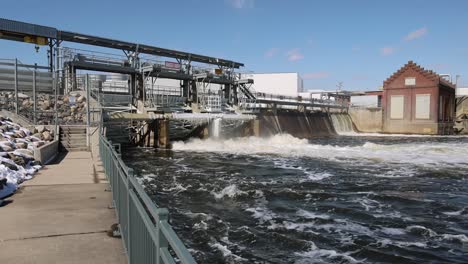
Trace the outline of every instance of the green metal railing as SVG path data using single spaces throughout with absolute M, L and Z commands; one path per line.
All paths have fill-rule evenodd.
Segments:
M 114 145 L 101 134 L 99 135 L 99 149 L 105 172 L 110 184 L 124 246 L 127 252 L 128 260 L 129 264 L 152 263 L 196 263 L 192 256 L 172 228 L 168 221 L 168 210 L 165 208 L 158 208 L 146 193 L 141 185 L 134 176 L 132 169 L 127 167 L 122 160 L 120 155 L 114 148 L 120 144 Z

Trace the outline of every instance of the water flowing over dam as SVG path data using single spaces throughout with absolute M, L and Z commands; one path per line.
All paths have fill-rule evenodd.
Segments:
M 221 140 L 211 138 L 206 140 L 194 139 L 184 142 L 174 142 L 173 150 L 133 149 L 123 152 L 123 157 L 127 164 L 135 169 L 147 191 L 159 205 L 170 208 L 173 227 L 186 243 L 199 263 L 429 263 L 465 263 L 468 238 L 468 177 L 468 137 L 407 137 L 331 136 L 306 140 L 282 134 L 264 138 L 251 137 Z
M 335 130 L 338 134 L 349 133 L 354 132 L 353 123 L 350 117 L 347 113 L 331 113 L 330 116 L 333 126 Z
M 327 114 L 322 112 L 310 113 L 288 112 L 280 112 L 276 113 L 266 112 L 258 115 L 260 126 L 260 136 L 267 137 L 282 133 L 291 135 L 300 138 L 310 138 L 318 136 L 327 136 L 336 134 L 332 122 Z

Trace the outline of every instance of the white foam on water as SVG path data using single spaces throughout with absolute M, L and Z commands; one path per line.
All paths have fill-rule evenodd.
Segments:
M 136 178 L 139 183 L 143 185 L 144 181 L 149 181 L 155 178 L 156 177 L 158 177 L 154 174 L 151 173 L 142 175 L 141 176 Z
M 429 228 L 419 225 L 413 225 L 406 227 L 406 229 L 409 232 L 419 232 L 423 234 L 428 236 L 429 237 L 434 237 L 438 234 Z
M 396 246 L 402 248 L 410 247 L 413 246 L 413 247 L 426 248 L 428 247 L 427 243 L 423 242 L 419 242 L 401 241 L 386 239 L 387 238 L 379 240 L 378 240 L 376 244 L 380 247 L 386 247 L 390 245 Z
M 235 254 L 230 250 L 228 248 L 226 245 L 222 245 L 221 243 L 217 242 L 215 243 L 210 243 L 209 245 L 213 248 L 219 250 L 223 255 L 223 257 L 228 259 L 230 258 L 234 261 L 240 261 L 245 260 L 245 259 Z
M 326 214 L 320 214 L 313 212 L 301 209 L 299 209 L 296 214 L 299 216 L 309 219 L 322 219 L 326 220 L 330 219 L 330 216 Z
M 451 234 L 442 234 L 441 237 L 446 240 L 455 241 L 459 241 L 461 243 L 468 243 L 468 237 L 466 235 L 462 234 L 455 234 L 457 235 Z
M 375 200 L 365 197 L 361 197 L 353 200 L 353 201 L 358 203 L 367 211 L 371 211 L 379 213 L 383 211 L 381 210 L 382 204 Z
M 405 229 L 397 228 L 392 228 L 384 227 L 380 229 L 380 231 L 386 234 L 395 236 L 400 235 L 402 235 L 406 234 L 406 233 Z
M 199 229 L 206 230 L 208 229 L 208 225 L 205 221 L 201 221 L 199 222 L 194 224 L 193 227 L 195 229 Z
M 220 191 L 218 192 L 211 191 L 211 193 L 215 198 L 216 199 L 221 199 L 225 197 L 233 198 L 239 196 L 244 195 L 248 195 L 248 193 L 244 191 L 238 189 L 237 185 L 233 184 L 231 184 Z
M 183 186 L 183 185 L 179 183 L 176 183 L 169 188 L 163 188 L 163 191 L 169 192 L 173 192 L 178 193 L 185 191 L 189 188 L 191 187 L 191 185 Z
M 442 212 L 446 215 L 453 216 L 462 216 L 460 215 L 464 214 L 465 210 L 467 210 L 467 207 L 466 207 L 462 208 L 462 209 L 458 211 L 444 212 Z
M 295 255 L 302 258 L 294 262 L 298 264 L 327 263 L 336 263 L 336 261 L 341 261 L 338 263 L 361 263 L 361 261 L 357 260 L 349 255 L 355 252 L 350 252 L 340 253 L 334 250 L 325 249 L 321 249 L 316 246 L 313 242 L 309 242 L 311 243 L 310 250 L 303 252 L 296 252 Z
M 259 222 L 261 224 L 263 224 L 272 220 L 277 217 L 277 215 L 267 208 L 263 206 L 258 206 L 254 208 L 248 208 L 244 210 L 251 213 L 253 213 L 252 216 L 252 217 L 256 218 Z
M 296 223 L 288 221 L 284 221 L 281 223 L 274 223 L 273 221 L 269 222 L 271 223 L 267 228 L 267 229 L 272 230 L 280 229 L 295 230 L 302 232 L 303 232 L 307 229 L 308 229 L 312 228 L 315 224 L 314 222 L 302 223 Z M 317 234 L 319 233 L 313 232 L 311 232 Z
M 411 167 L 415 165 L 430 167 L 437 169 L 441 167 L 451 167 L 455 165 L 458 167 L 468 168 L 468 141 L 464 142 L 450 143 L 440 142 L 436 144 L 428 143 L 405 143 L 385 145 L 368 142 L 359 146 L 341 146 L 317 144 L 310 143 L 304 139 L 299 139 L 287 134 L 281 134 L 266 138 L 251 137 L 223 140 L 205 139 L 207 140 L 193 139 L 187 142 L 174 142 L 173 149 L 177 151 L 212 152 L 244 155 L 259 155 L 270 154 L 293 158 L 302 157 L 308 157 L 326 160 L 337 161 L 359 166 L 366 165 L 374 165 L 377 163 L 384 163 L 400 169 L 400 171 L 392 171 L 383 177 L 397 177 L 406 175 L 412 172 Z M 410 168 L 401 169 L 401 165 L 410 165 Z
M 415 138 L 428 137 L 428 135 L 420 134 L 397 134 L 375 133 L 365 133 L 349 131 L 350 132 L 340 132 L 339 135 L 345 136 L 366 137 L 404 137 Z M 463 138 L 468 137 L 467 135 L 457 135 L 453 136 L 447 135 L 432 135 L 429 137 L 444 138 Z

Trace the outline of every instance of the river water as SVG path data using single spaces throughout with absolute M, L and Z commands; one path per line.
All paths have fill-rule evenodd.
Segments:
M 156 151 L 152 149 L 130 149 L 124 153 L 124 158 L 129 166 L 134 168 L 153 200 L 160 206 L 169 208 L 173 227 L 199 263 L 468 263 L 468 137 L 410 137 L 342 136 L 304 140 L 287 135 L 278 135 L 267 139 L 253 138 L 176 142 L 171 151 Z

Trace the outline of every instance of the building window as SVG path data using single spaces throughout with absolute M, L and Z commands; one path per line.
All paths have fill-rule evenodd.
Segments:
M 390 118 L 393 119 L 403 119 L 404 115 L 404 97 L 403 95 L 399 95 L 397 96 L 391 96 L 390 107 Z
M 408 86 L 412 86 L 416 85 L 416 78 L 414 77 L 406 77 L 405 80 L 405 85 Z
M 430 94 L 416 94 L 416 104 L 415 115 L 415 119 L 430 119 Z

